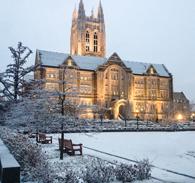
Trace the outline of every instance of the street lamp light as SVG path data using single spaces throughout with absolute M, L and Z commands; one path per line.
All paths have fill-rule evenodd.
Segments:
M 183 117 L 182 114 L 178 114 L 177 119 L 178 121 L 182 121 Z
M 191 117 L 193 122 L 195 121 L 195 113 L 192 113 Z
M 139 122 L 138 124 L 139 116 L 139 112 L 140 111 L 136 110 L 136 114 L 137 124 L 137 131 L 139 128 Z

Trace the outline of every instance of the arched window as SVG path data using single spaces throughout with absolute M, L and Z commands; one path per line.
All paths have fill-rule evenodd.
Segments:
M 97 52 L 98 50 L 98 36 L 96 32 L 94 34 L 94 52 Z
M 90 41 L 90 36 L 88 30 L 86 33 L 86 43 L 89 43 Z
M 88 30 L 86 33 L 86 51 L 89 51 L 90 49 L 90 36 Z

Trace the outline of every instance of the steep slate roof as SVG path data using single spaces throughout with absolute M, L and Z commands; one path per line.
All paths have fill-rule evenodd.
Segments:
M 170 76 L 168 71 L 164 65 L 162 64 L 157 64 L 147 63 L 139 62 L 127 61 L 123 61 L 128 68 L 131 68 L 134 74 L 143 74 L 147 72 L 148 68 L 152 65 L 156 71 L 160 76 L 164 76 L 168 77 Z
M 173 95 L 174 100 L 178 100 L 189 101 L 183 92 L 174 92 Z
M 195 112 L 195 104 L 192 104 L 192 106 L 191 111 L 194 112 Z
M 149 63 L 135 62 L 127 61 L 123 60 L 123 62 L 126 66 L 127 67 L 131 69 L 134 74 L 145 74 L 150 66 L 152 65 L 159 75 L 159 76 L 168 77 L 170 76 L 170 74 L 166 67 L 162 64 L 153 64 Z M 40 64 L 44 66 L 59 67 L 70 55 L 71 54 L 66 54 L 62 53 L 54 52 L 49 51 L 37 50 L 37 53 L 40 60 Z M 84 56 L 71 56 L 79 68 L 85 70 L 91 70 L 93 71 L 97 69 L 98 67 L 99 66 L 104 64 L 109 59 L 100 57 Z

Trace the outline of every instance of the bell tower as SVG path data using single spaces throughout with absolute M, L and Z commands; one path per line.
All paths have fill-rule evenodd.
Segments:
M 76 8 L 74 9 L 72 17 L 71 38 L 71 40 L 70 51 L 72 55 L 81 55 L 85 56 L 87 55 L 92 56 L 105 57 L 106 51 L 106 41 L 105 28 L 104 15 L 102 5 L 100 0 L 99 5 L 96 15 L 92 9 L 90 16 L 86 16 L 84 7 L 83 0 L 80 0 L 78 12 Z

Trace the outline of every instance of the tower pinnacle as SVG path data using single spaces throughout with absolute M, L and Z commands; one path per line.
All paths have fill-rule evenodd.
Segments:
M 80 0 L 78 14 L 78 18 L 82 19 L 85 18 L 85 11 L 84 7 L 83 0 Z
M 102 6 L 101 1 L 101 0 L 99 2 L 98 13 L 98 17 L 99 21 L 103 23 L 104 21 L 104 15 Z
M 76 4 L 72 15 L 72 19 L 75 20 L 76 20 L 78 15 L 77 13 Z

